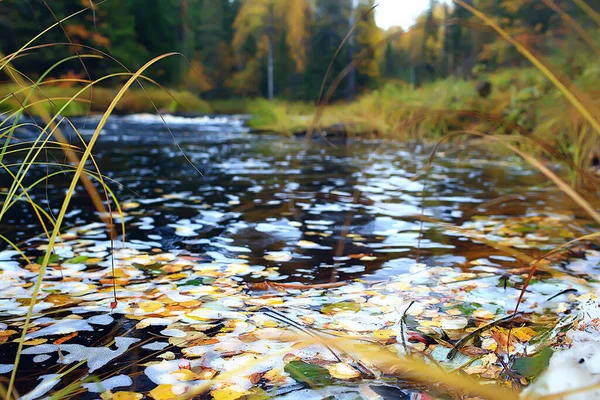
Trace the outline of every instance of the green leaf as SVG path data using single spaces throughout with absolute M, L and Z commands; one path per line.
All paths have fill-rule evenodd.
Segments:
M 325 305 L 321 309 L 322 314 L 333 314 L 344 311 L 352 311 L 357 312 L 361 310 L 360 304 L 353 302 L 341 302 Z
M 516 226 L 512 228 L 515 231 L 521 233 L 531 233 L 535 232 L 539 229 L 536 225 L 532 224 L 526 224 L 524 225 Z
M 55 254 L 51 254 L 49 259 L 48 264 L 52 264 L 58 262 L 59 259 L 57 255 Z M 38 264 L 42 264 L 43 262 L 44 256 L 39 256 L 36 261 Z
M 300 361 L 292 361 L 285 365 L 284 370 L 287 373 L 297 382 L 304 383 L 310 386 L 322 386 L 331 384 L 332 379 L 327 369 L 317 365 L 310 364 Z
M 183 287 L 183 285 L 188 286 L 186 285 L 195 286 L 201 286 L 203 285 L 203 281 L 200 277 L 200 279 L 195 279 L 186 281 L 181 284 Z
M 475 303 L 463 303 L 457 307 L 462 313 L 464 315 L 471 315 L 478 309 L 482 307 L 481 304 Z
M 193 286 L 197 286 L 208 285 L 212 284 L 215 280 L 215 279 L 211 277 L 209 278 L 198 278 L 186 281 L 178 285 L 181 286 L 186 286 L 188 285 Z
M 531 357 L 525 357 L 517 359 L 513 364 L 513 368 L 526 378 L 531 379 L 537 376 L 547 368 L 550 359 L 553 353 L 552 349 L 546 346 L 542 351 L 535 355 Z
M 90 257 L 86 256 L 76 256 L 78 257 L 71 258 L 64 261 L 65 264 L 77 264 L 84 263 Z
M 153 262 L 155 263 L 148 264 L 144 264 L 132 263 L 132 265 L 136 268 L 154 273 L 161 273 L 160 266 L 161 268 L 162 264 L 158 262 Z

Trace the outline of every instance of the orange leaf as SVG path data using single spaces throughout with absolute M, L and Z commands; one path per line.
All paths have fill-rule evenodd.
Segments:
M 77 336 L 78 334 L 78 332 L 74 332 L 70 334 L 60 338 L 54 341 L 53 344 L 58 345 L 63 343 Z

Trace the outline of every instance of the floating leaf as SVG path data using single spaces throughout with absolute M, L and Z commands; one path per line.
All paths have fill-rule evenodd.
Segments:
M 321 312 L 325 314 L 333 314 L 344 311 L 352 311 L 357 312 L 361 310 L 360 304 L 353 302 L 340 302 L 326 305 L 321 308 Z
M 306 384 L 310 386 L 323 386 L 331 383 L 331 376 L 328 370 L 320 366 L 306 363 L 302 361 L 295 360 L 285 365 L 284 370 L 292 378 L 298 382 Z
M 327 370 L 328 370 L 332 377 L 343 380 L 350 380 L 360 378 L 360 373 L 350 365 L 346 363 L 338 363 L 327 366 Z
M 54 341 L 53 344 L 58 345 L 63 343 L 77 336 L 78 334 L 78 332 L 77 331 L 62 337 Z
M 114 393 L 112 396 L 112 400 L 138 400 L 142 398 L 144 396 L 140 393 L 132 392 L 121 391 Z
M 397 332 L 391 329 L 381 329 L 373 332 L 373 336 L 378 339 L 384 339 L 386 340 L 397 336 Z
M 548 365 L 553 352 L 552 348 L 546 347 L 542 351 L 535 355 L 530 357 L 525 357 L 519 358 L 514 362 L 513 367 L 517 371 L 523 376 L 527 378 L 531 379 L 539 375 Z
M 292 257 L 291 253 L 283 251 L 279 251 L 281 252 L 271 252 L 263 257 L 265 258 L 264 259 L 269 261 L 280 262 L 284 262 L 289 261 L 293 258 Z
M 89 256 L 76 256 L 78 257 L 71 258 L 64 261 L 64 264 L 78 264 L 83 263 L 89 259 Z
M 231 386 L 227 386 L 220 388 L 216 389 L 210 392 L 214 400 L 234 400 L 239 398 L 245 395 L 248 392 L 238 386 L 234 385 L 229 385 Z
M 173 393 L 172 389 L 173 385 L 169 384 L 159 384 L 158 386 L 149 392 L 149 396 L 156 400 L 168 400 L 177 398 L 177 396 Z
M 51 254 L 49 258 L 48 264 L 58 263 L 59 257 L 55 254 Z M 43 262 L 44 256 L 39 256 L 36 261 L 38 264 L 42 264 Z

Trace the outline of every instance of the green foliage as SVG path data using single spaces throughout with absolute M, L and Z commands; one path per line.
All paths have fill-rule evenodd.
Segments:
M 519 358 L 514 362 L 513 367 L 518 372 L 523 376 L 529 379 L 533 379 L 546 369 L 548 365 L 553 353 L 554 353 L 552 349 L 546 346 L 542 351 L 535 355 L 530 357 L 525 357 Z
M 290 375 L 294 380 L 312 387 L 319 386 L 323 386 L 331 384 L 332 379 L 330 374 L 327 369 L 317 365 L 305 363 L 305 362 L 294 360 L 285 365 L 284 371 Z
M 91 8 L 44 34 L 35 44 L 51 44 L 36 50 L 36 57 L 21 57 L 13 61 L 16 67 L 33 80 L 56 60 L 75 54 L 97 53 L 90 46 L 107 53 L 116 59 L 86 60 L 85 67 L 77 60 L 61 65 L 52 72 L 54 77 L 92 78 L 122 70 L 121 63 L 131 70 L 137 69 L 151 57 L 171 51 L 181 52 L 185 57 L 173 57 L 150 69 L 147 75 L 172 88 L 182 88 L 211 99 L 239 96 L 254 97 L 267 95 L 267 58 L 274 59 L 274 84 L 276 97 L 297 100 L 316 100 L 331 59 L 353 25 L 356 29 L 334 60 L 325 88 L 329 86 L 342 70 L 361 54 L 362 59 L 334 92 L 333 100 L 353 98 L 381 85 L 383 80 L 399 80 L 419 86 L 450 75 L 462 78 L 482 78 L 501 67 L 522 67 L 526 61 L 516 49 L 490 29 L 483 29 L 480 21 L 464 7 L 433 0 L 414 26 L 404 31 L 397 27 L 385 32 L 375 25 L 374 12 L 367 12 L 376 2 L 372 0 L 110 0 L 96 3 L 78 0 L 51 1 L 37 0 L 5 0 L 0 3 L 0 50 L 6 54 L 15 51 L 42 29 L 86 6 Z M 493 18 L 499 26 L 536 53 L 549 57 L 567 78 L 578 80 L 589 64 L 595 62 L 594 50 L 577 35 L 564 34 L 571 26 L 543 1 L 502 0 L 468 0 L 469 4 Z M 555 2 L 589 34 L 598 55 L 599 36 L 586 12 L 573 2 Z

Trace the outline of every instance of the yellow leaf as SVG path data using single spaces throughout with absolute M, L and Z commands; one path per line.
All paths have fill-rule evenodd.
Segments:
M 168 275 L 168 279 L 174 281 L 183 279 L 188 277 L 189 276 L 185 273 L 181 272 L 182 273 L 179 273 Z
M 164 272 L 169 273 L 174 273 L 182 271 L 183 267 L 182 265 L 177 265 L 167 264 L 159 268 Z
M 522 327 L 520 328 L 514 328 L 512 331 L 512 335 L 516 337 L 519 341 L 523 342 L 527 342 L 537 334 L 534 330 L 528 327 Z
M 335 363 L 337 364 L 330 365 L 326 367 L 330 374 L 335 378 L 344 380 L 348 380 L 355 379 L 360 377 L 360 373 L 350 365 L 346 363 Z
M 100 395 L 101 400 L 111 400 L 113 396 L 113 393 L 109 390 L 103 391 Z
M 280 385 L 285 383 L 287 379 L 287 374 L 284 374 L 283 370 L 278 368 L 275 368 L 270 370 L 263 375 L 263 378 L 270 382 L 271 384 L 275 386 Z
M 131 201 L 120 204 L 122 205 L 121 206 L 121 207 L 126 210 L 138 208 L 140 205 L 139 203 Z
M 163 307 L 163 304 L 159 302 L 155 301 L 148 301 L 144 302 L 140 302 L 138 306 L 146 312 L 153 312 Z
M 34 339 L 24 342 L 24 345 L 36 346 L 47 342 L 47 339 L 43 338 L 37 338 L 39 339 Z
M 176 399 L 177 397 L 178 396 L 173 393 L 172 388 L 173 385 L 169 384 L 160 384 L 155 388 L 151 391 L 149 393 L 150 397 L 151 397 L 156 400 L 163 400 Z
M 142 394 L 133 392 L 120 391 L 115 393 L 114 393 L 112 397 L 112 400 L 138 400 L 142 398 L 143 396 Z
M 239 398 L 245 395 L 246 391 L 240 387 L 235 385 L 231 385 L 217 389 L 211 391 L 211 396 L 212 394 L 214 400 L 234 400 Z
M 171 372 L 172 373 L 169 375 L 173 375 L 177 380 L 182 381 L 187 381 L 198 380 L 199 378 L 197 374 L 192 371 L 188 369 L 179 369 L 179 370 Z
M 473 312 L 473 316 L 477 318 L 489 320 L 491 320 L 495 318 L 495 314 L 487 310 L 483 309 L 478 309 Z
M 394 330 L 388 329 L 380 329 L 382 330 L 377 330 L 373 332 L 373 336 L 378 339 L 388 339 L 396 336 L 396 332 Z

